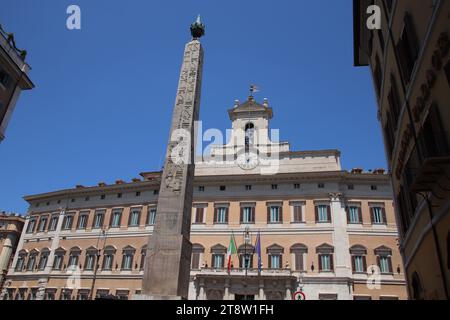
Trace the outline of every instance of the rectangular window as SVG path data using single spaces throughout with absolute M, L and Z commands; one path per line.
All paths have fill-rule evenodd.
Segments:
M 90 271 L 94 269 L 95 254 L 87 254 L 86 257 L 84 269 L 88 271 Z
M 271 254 L 273 255 L 269 255 L 269 268 L 272 269 L 280 269 L 282 268 L 281 261 L 281 255 L 277 254 Z
M 355 273 L 364 273 L 365 271 L 365 257 L 363 256 L 352 256 L 352 261 L 353 265 L 352 265 L 354 274 Z
M 246 185 L 245 188 L 246 191 L 248 191 L 252 190 L 252 186 L 250 185 Z
M 24 266 L 25 259 L 24 256 L 19 256 L 15 267 L 15 271 L 22 271 Z
M 329 272 L 333 271 L 332 255 L 330 254 L 320 254 L 319 257 L 319 270 L 322 272 Z
M 65 216 L 63 223 L 63 230 L 70 230 L 72 227 L 73 219 L 73 215 L 69 215 Z
M 330 207 L 329 205 L 317 205 L 315 206 L 316 222 L 321 223 L 327 223 L 331 222 L 331 218 Z
M 122 270 L 132 270 L 133 256 L 132 254 L 125 254 L 124 256 L 123 254 L 122 266 Z
M 298 204 L 293 206 L 293 222 L 295 223 L 299 223 L 304 221 L 303 218 L 302 209 L 302 205 Z
M 141 209 L 139 208 L 132 208 L 130 212 L 129 225 L 130 227 L 134 227 L 139 226 L 139 224 Z
M 198 189 L 199 192 L 204 192 L 205 191 L 205 187 L 203 186 L 199 186 Z
M 228 222 L 228 208 L 226 207 L 216 207 L 215 210 L 215 216 L 214 223 L 219 224 L 227 224 Z
M 47 264 L 48 259 L 48 255 L 47 254 L 43 254 L 42 256 L 41 254 L 41 257 L 39 261 L 39 265 L 38 267 L 40 271 L 43 271 L 45 268 Z
M 377 259 L 379 260 L 379 264 L 380 270 L 382 274 L 388 274 L 392 273 L 391 260 L 392 259 L 388 256 L 381 256 Z
M 226 186 L 220 186 L 219 189 L 221 191 L 226 191 Z
M 324 183 L 319 183 L 318 186 L 318 188 L 322 189 L 326 187 L 325 186 Z
M 110 226 L 113 228 L 119 228 L 121 224 L 122 210 L 123 209 L 116 209 L 112 211 L 111 222 Z
M 156 207 L 148 207 L 147 220 L 146 224 L 149 225 L 155 225 L 156 221 L 156 217 L 157 209 Z
M 281 223 L 282 221 L 282 207 L 280 206 L 270 206 L 267 208 L 268 212 L 268 223 Z
M 113 256 L 112 254 L 105 254 L 103 260 L 103 265 L 102 269 L 105 270 L 112 270 Z
M 204 208 L 202 207 L 198 207 L 196 208 L 195 219 L 195 223 L 198 224 L 203 224 L 204 222 Z
M 213 254 L 212 257 L 212 264 L 213 268 L 218 269 L 223 269 L 224 267 L 224 255 L 222 254 Z
M 27 269 L 27 271 L 33 271 L 35 266 L 36 261 L 36 257 L 35 255 L 31 255 L 28 260 Z
M 348 223 L 351 224 L 358 224 L 362 223 L 361 214 L 361 208 L 357 206 L 349 206 L 348 208 L 347 206 Z
M 28 224 L 27 231 L 25 232 L 29 233 L 33 233 L 35 229 L 37 219 L 35 218 L 31 219 L 30 219 Z
M 354 190 L 354 185 L 353 184 L 349 184 L 348 186 L 347 184 L 347 189 L 350 190 Z
M 386 218 L 385 209 L 382 207 L 371 207 L 371 211 L 372 223 L 375 224 L 386 224 Z
M 78 261 L 79 257 L 78 254 L 73 254 L 69 256 L 69 261 L 68 265 L 69 267 L 76 266 L 78 265 Z
M 255 208 L 253 207 L 241 207 L 241 218 L 240 220 L 241 224 L 250 224 L 255 222 Z
M 52 215 L 49 228 L 49 231 L 55 231 L 57 227 L 59 216 L 57 215 Z
M 300 184 L 294 184 L 294 189 L 300 189 Z
M 38 231 L 40 232 L 44 232 L 47 224 L 48 218 L 49 217 L 41 217 L 39 224 Z
M 95 213 L 93 225 L 93 229 L 101 229 L 103 227 L 104 215 L 104 211 L 99 211 Z
M 55 255 L 54 260 L 53 266 L 53 270 L 61 270 L 62 267 L 63 257 L 62 255 Z
M 272 184 L 271 188 L 273 189 L 271 190 L 277 190 L 278 189 L 278 185 L 276 184 Z
M 296 252 L 295 255 L 295 270 L 298 271 L 304 271 L 304 263 L 303 259 L 304 254 L 301 252 Z
M 88 214 L 84 213 L 85 214 L 80 214 L 78 221 L 77 229 L 83 230 L 86 229 L 87 225 L 88 218 Z

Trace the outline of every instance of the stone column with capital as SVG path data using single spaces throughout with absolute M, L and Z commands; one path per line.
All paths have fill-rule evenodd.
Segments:
M 141 295 L 135 297 L 135 299 L 146 300 L 188 299 L 191 252 L 190 234 L 194 171 L 194 122 L 199 118 L 200 99 L 203 57 L 203 51 L 199 38 L 204 35 L 204 27 L 199 18 L 191 26 L 192 40 L 186 44 L 173 114 L 170 134 L 160 188 L 157 207 L 156 224 L 153 233 L 149 238 Z

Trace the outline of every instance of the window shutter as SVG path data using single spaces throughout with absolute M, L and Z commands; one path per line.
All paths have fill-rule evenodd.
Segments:
M 270 270 L 272 267 L 272 262 L 271 264 L 272 260 L 271 262 L 272 258 L 271 260 L 271 255 L 268 255 L 268 266 Z
M 283 269 L 283 256 L 280 254 L 279 258 L 280 256 L 280 267 L 279 265 L 280 269 Z
M 330 222 L 331 222 L 331 208 L 328 204 L 327 206 L 327 221 Z
M 283 208 L 281 205 L 279 211 L 280 209 L 280 221 L 282 224 L 283 220 Z
M 351 256 L 352 270 L 354 274 L 356 272 L 355 263 L 355 256 Z
M 214 259 L 215 255 L 214 253 L 211 257 L 211 268 L 215 268 L 216 266 L 214 264 Z
M 380 260 L 380 256 L 377 256 L 376 261 L 377 259 L 377 265 L 380 269 L 381 267 Z
M 334 255 L 332 254 L 329 255 L 330 259 L 330 267 L 331 271 L 334 271 L 334 260 L 333 262 Z
M 384 206 L 383 208 L 381 208 L 383 220 L 383 223 L 387 224 L 386 213 Z
M 255 221 L 255 207 L 252 207 L 251 210 L 251 222 L 254 223 Z
M 363 223 L 362 216 L 362 211 L 361 207 L 358 207 L 358 211 L 359 223 Z
M 319 272 L 320 271 L 322 271 L 322 261 L 321 256 L 323 255 L 319 254 L 318 257 Z
M 199 256 L 200 254 L 196 252 L 192 254 L 192 264 L 191 268 L 195 270 L 199 269 Z
M 351 223 L 350 222 L 350 211 L 348 206 L 346 206 L 345 211 L 346 211 L 347 219 L 347 224 Z
M 240 211 L 240 223 L 243 223 L 243 209 L 241 206 Z
M 268 206 L 267 207 L 267 223 L 271 223 L 270 214 L 270 208 L 272 207 Z
M 225 210 L 225 221 L 228 225 L 229 210 L 228 206 Z
M 362 257 L 363 263 L 363 270 L 365 274 L 367 271 L 367 267 L 366 256 L 364 256 Z
M 217 223 L 218 221 L 218 208 L 215 208 L 214 211 L 214 222 Z
M 316 224 L 319 220 L 318 213 L 318 207 L 319 206 L 315 205 L 315 218 Z
M 375 223 L 374 222 L 374 211 L 372 207 L 370 207 L 370 212 L 371 224 Z

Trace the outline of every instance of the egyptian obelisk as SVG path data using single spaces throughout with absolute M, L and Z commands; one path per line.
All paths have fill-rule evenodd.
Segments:
M 199 114 L 203 56 L 203 51 L 199 38 L 203 36 L 205 32 L 204 25 L 201 21 L 199 15 L 196 22 L 191 25 L 192 40 L 186 44 L 173 114 L 169 140 L 161 182 L 157 207 L 156 222 L 153 234 L 149 237 L 141 296 L 137 299 L 155 300 L 176 299 L 188 299 L 191 251 L 192 247 L 190 240 L 191 212 L 193 195 L 194 163 L 194 123 L 198 118 Z

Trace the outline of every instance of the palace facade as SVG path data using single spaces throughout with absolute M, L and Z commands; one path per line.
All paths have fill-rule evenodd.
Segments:
M 227 145 L 213 147 L 209 158 L 196 164 L 194 198 L 192 209 L 191 240 L 193 244 L 189 299 L 291 299 L 294 293 L 302 291 L 308 300 L 321 299 L 406 299 L 404 272 L 398 248 L 398 235 L 389 176 L 381 169 L 365 172 L 360 169 L 342 171 L 339 150 L 291 151 L 289 142 L 271 142 L 268 132 L 273 111 L 266 99 L 261 105 L 251 96 L 243 103 L 238 102 L 228 111 L 234 134 Z M 141 292 L 147 241 L 154 227 L 161 172 L 146 172 L 129 182 L 119 180 L 114 184 L 100 183 L 96 186 L 88 187 L 79 185 L 71 189 L 26 196 L 29 207 L 21 237 L 1 295 L 3 299 L 77 299 L 84 300 L 110 294 L 122 299 L 130 299 Z M 231 270 L 227 270 L 227 250 L 232 235 L 236 239 L 237 253 L 232 256 Z M 262 266 L 259 271 L 255 242 L 258 232 L 260 236 Z

